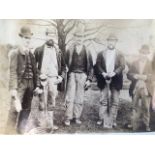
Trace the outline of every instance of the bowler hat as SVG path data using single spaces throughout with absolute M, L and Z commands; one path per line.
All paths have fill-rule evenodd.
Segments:
M 113 40 L 117 41 L 118 39 L 114 34 L 110 34 L 107 39 L 108 40 Z
M 21 28 L 19 34 L 20 37 L 28 37 L 28 38 L 32 36 L 34 34 L 30 31 L 32 30 L 28 27 L 24 26 L 22 27 Z
M 139 53 L 145 54 L 149 54 L 150 52 L 149 46 L 145 44 L 143 46 L 142 44 L 140 51 L 139 49 Z

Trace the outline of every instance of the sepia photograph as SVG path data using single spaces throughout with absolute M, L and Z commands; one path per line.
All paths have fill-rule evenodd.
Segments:
M 155 133 L 155 19 L 0 19 L 0 110 L 0 135 L 6 135 L 63 134 L 97 134 L 128 133 L 132 134 L 137 133 Z

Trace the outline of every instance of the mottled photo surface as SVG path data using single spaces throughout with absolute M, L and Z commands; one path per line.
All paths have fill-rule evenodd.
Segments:
M 12 135 L 17 134 L 69 134 L 80 133 L 78 134 L 117 133 L 151 132 L 155 131 L 155 94 L 154 90 L 155 86 L 155 20 L 147 19 L 64 19 L 38 19 L 4 20 L 0 20 L 0 77 L 0 134 Z

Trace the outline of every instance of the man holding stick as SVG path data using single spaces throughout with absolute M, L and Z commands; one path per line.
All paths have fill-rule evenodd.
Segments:
M 100 52 L 97 57 L 96 66 L 96 74 L 98 85 L 101 91 L 101 95 L 99 113 L 99 121 L 96 123 L 99 125 L 104 124 L 104 127 L 110 128 L 112 127 L 116 127 L 117 125 L 116 121 L 118 109 L 119 101 L 119 95 L 121 88 L 122 90 L 123 82 L 123 74 L 122 72 L 125 67 L 125 61 L 124 57 L 120 51 L 115 48 L 116 44 L 118 40 L 115 35 L 111 34 L 107 39 L 107 46 L 106 50 Z M 111 101 L 110 103 L 109 94 L 109 90 L 111 93 Z M 108 119 L 109 121 L 109 125 L 107 124 Z M 108 100 L 109 102 L 109 103 L 107 102 Z

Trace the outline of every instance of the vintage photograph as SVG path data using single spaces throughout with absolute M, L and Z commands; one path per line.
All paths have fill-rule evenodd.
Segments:
M 11 135 L 50 134 L 89 134 L 124 133 L 140 133 L 155 132 L 155 20 L 151 19 L 22 19 L 18 20 L 8 19 L 1 19 L 0 22 L 0 109 L 0 134 L 5 135 Z

